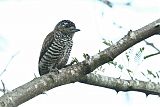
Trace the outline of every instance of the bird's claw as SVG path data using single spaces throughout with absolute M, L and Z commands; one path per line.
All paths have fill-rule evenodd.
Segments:
M 58 69 L 56 68 L 52 69 L 51 68 L 50 72 L 54 72 L 55 76 L 56 75 L 60 73 Z

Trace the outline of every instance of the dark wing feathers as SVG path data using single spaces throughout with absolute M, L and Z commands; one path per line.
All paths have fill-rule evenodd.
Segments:
M 40 53 L 39 62 L 43 56 L 46 52 L 50 46 L 54 38 L 54 34 L 53 31 L 49 33 L 46 37 L 43 43 L 42 48 Z

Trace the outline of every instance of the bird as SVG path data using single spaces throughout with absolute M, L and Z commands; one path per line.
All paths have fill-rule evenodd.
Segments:
M 55 26 L 54 30 L 49 33 L 44 40 L 40 53 L 38 64 L 38 67 L 40 76 L 41 76 L 48 73 L 53 71 L 53 69 L 59 70 L 65 67 L 68 61 L 71 51 L 73 44 L 73 37 L 76 31 L 77 32 L 81 30 L 79 29 L 77 29 L 75 25 L 72 21 L 68 20 L 62 20 Z

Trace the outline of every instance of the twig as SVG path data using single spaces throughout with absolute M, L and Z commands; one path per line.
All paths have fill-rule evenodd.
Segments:
M 113 7 L 113 3 L 108 0 L 98 0 L 102 2 L 111 8 Z
M 7 68 L 13 59 L 19 52 L 20 51 L 17 52 L 13 55 L 12 56 L 7 64 L 4 69 L 0 74 L 1 77 L 2 75 L 7 69 Z
M 153 56 L 160 54 L 160 52 L 156 52 L 158 53 L 151 54 L 144 57 L 144 59 L 146 59 Z
M 152 43 L 149 42 L 145 40 L 143 41 L 147 44 L 145 45 L 148 45 L 154 48 L 154 49 L 158 51 L 157 53 L 152 54 L 145 56 L 144 55 L 144 59 L 146 59 L 153 56 L 160 54 L 160 50 Z
M 145 40 L 144 40 L 146 44 L 147 45 L 148 45 L 154 48 L 155 49 L 159 52 L 160 52 L 160 51 L 157 47 L 156 48 L 154 44 L 149 42 Z
M 5 86 L 4 82 L 1 80 L 1 84 L 2 82 L 3 89 L 0 89 L 0 91 L 4 93 L 4 95 L 7 91 L 8 92 L 10 91 L 6 89 Z

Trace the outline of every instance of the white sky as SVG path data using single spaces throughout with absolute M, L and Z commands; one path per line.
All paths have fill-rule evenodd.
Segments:
M 123 6 L 119 0 L 113 0 L 117 4 L 112 9 L 102 3 L 98 2 L 95 0 L 1 0 L 0 3 L 0 69 L 3 70 L 13 55 L 17 54 L 16 55 L 11 62 L 7 68 L 7 70 L 0 78 L 5 84 L 7 89 L 11 90 L 33 79 L 34 77 L 34 73 L 39 77 L 37 66 L 39 54 L 43 40 L 48 33 L 53 30 L 55 25 L 62 19 L 68 19 L 74 22 L 81 31 L 75 34 L 74 39 L 74 44 L 72 52 L 70 57 L 77 57 L 81 62 L 83 59 L 83 53 L 87 53 L 93 55 L 97 53 L 99 49 L 101 50 L 107 47 L 102 43 L 102 38 L 105 38 L 114 42 L 118 40 L 131 29 L 134 30 L 139 28 L 159 18 L 160 14 L 160 4 L 158 0 L 133 0 L 132 7 Z M 55 88 L 47 92 L 46 91 L 47 95 L 40 95 L 27 102 L 19 107 L 37 106 L 42 107 L 48 105 L 57 106 L 61 107 L 66 106 L 74 107 L 75 106 L 90 106 L 95 107 L 99 106 L 103 107 L 110 106 L 114 107 L 121 106 L 125 107 L 130 106 L 130 107 L 139 106 L 153 106 L 158 107 L 160 104 L 160 102 L 157 96 L 150 96 L 146 98 L 144 94 L 136 92 L 129 92 L 129 94 L 122 92 L 117 94 L 114 90 L 103 88 L 91 86 L 79 83 L 75 83 Z M 147 69 L 146 66 L 150 69 L 155 71 L 160 70 L 159 66 L 155 64 L 150 65 L 150 61 L 151 62 L 155 63 L 159 56 L 154 57 L 149 59 L 137 67 L 134 61 L 129 64 L 123 63 L 129 68 L 138 71 L 143 71 Z M 112 66 L 108 66 L 107 71 L 103 74 L 105 75 L 117 77 L 121 74 Z M 158 46 L 159 40 L 158 36 L 155 36 L 147 40 Z M 148 46 L 145 51 L 146 56 L 147 55 L 156 51 Z M 135 46 L 133 52 L 137 51 L 140 47 L 144 46 L 144 42 Z M 121 56 L 116 59 L 120 63 L 124 62 L 124 58 L 125 57 Z M 119 25 L 123 26 L 123 29 L 120 29 L 112 23 L 115 22 Z M 127 73 L 123 73 L 122 78 L 128 78 Z M 134 76 L 136 76 L 142 79 L 145 77 L 139 76 L 139 72 Z M 158 48 L 160 49 L 160 45 Z

